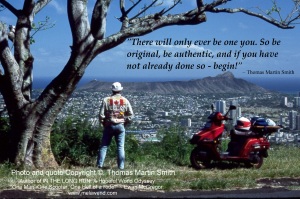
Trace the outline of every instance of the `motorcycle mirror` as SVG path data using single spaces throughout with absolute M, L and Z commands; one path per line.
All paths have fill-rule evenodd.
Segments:
M 236 108 L 236 106 L 232 105 L 230 105 L 229 110 L 235 110 Z
M 213 112 L 214 108 L 214 104 L 211 104 L 211 109 Z

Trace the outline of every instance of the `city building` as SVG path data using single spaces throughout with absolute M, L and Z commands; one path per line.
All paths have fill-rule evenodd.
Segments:
M 280 114 L 279 123 L 279 125 L 285 126 L 286 124 L 286 117 L 282 114 Z
M 238 101 L 236 100 L 231 100 L 230 103 L 230 105 L 233 105 L 237 107 L 238 108 L 237 109 L 233 110 L 232 109 L 229 113 L 229 118 L 232 118 L 234 122 L 235 121 L 237 121 L 235 120 L 239 117 L 238 114 L 240 112 L 237 112 L 241 110 L 239 109 L 238 109 L 239 108 L 238 105 Z
M 296 120 L 297 112 L 295 111 L 290 111 L 289 114 L 289 128 L 292 130 L 296 129 Z
M 287 106 L 288 102 L 287 97 L 283 97 L 281 104 L 283 106 Z
M 295 107 L 298 108 L 300 107 L 300 97 L 296 97 L 294 98 L 295 100 Z
M 223 100 L 218 100 L 218 102 L 217 100 L 215 104 L 216 106 L 216 110 L 217 112 L 221 112 L 223 114 L 227 113 L 226 112 L 226 102 Z
M 300 115 L 297 115 L 296 118 L 296 130 L 300 130 Z

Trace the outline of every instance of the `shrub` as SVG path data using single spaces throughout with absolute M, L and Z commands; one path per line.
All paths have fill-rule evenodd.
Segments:
M 57 122 L 54 125 L 51 137 L 51 143 L 53 152 L 59 164 L 67 164 L 85 166 L 95 166 L 97 158 L 99 147 L 101 143 L 103 128 L 100 126 L 94 127 L 86 120 L 82 120 L 78 117 L 69 117 L 64 120 Z M 125 151 L 130 153 L 126 153 L 126 160 L 134 162 L 136 157 L 140 154 L 139 151 L 138 142 L 133 135 L 126 135 L 125 146 Z M 106 161 L 108 161 L 111 159 L 116 159 L 116 153 L 117 147 L 114 138 L 107 152 Z
M 0 157 L 0 162 L 6 161 L 8 158 L 8 153 L 4 153 L 8 150 L 9 136 L 10 127 L 9 123 L 8 118 L 2 117 L 0 117 L 0 152 L 1 150 Z
M 101 141 L 103 129 L 102 127 L 92 127 L 90 123 L 75 117 L 69 117 L 63 121 L 55 123 L 52 134 L 51 139 L 52 150 L 59 164 L 66 164 L 82 166 L 95 166 L 99 148 Z M 136 165 L 141 162 L 147 163 L 154 162 L 163 161 L 177 164 L 178 165 L 188 165 L 190 152 L 192 148 L 183 132 L 183 130 L 177 127 L 172 127 L 169 129 L 164 129 L 160 132 L 161 142 L 149 142 L 140 144 L 133 134 L 126 134 L 125 146 L 126 158 L 126 163 L 129 164 Z M 116 162 L 117 153 L 116 155 L 117 147 L 114 138 L 107 152 L 106 161 L 107 165 L 109 161 Z
M 53 152 L 59 164 L 68 163 L 76 165 L 95 165 L 96 161 L 94 158 L 96 156 L 98 148 L 100 144 L 101 134 L 101 127 L 94 127 L 87 121 L 76 117 L 72 118 L 70 117 L 63 121 L 55 123 L 52 133 L 51 138 L 51 143 Z
M 190 154 L 191 151 L 193 146 L 189 144 L 189 140 L 187 136 L 186 137 L 183 128 L 173 127 L 169 128 L 171 129 L 167 129 L 162 132 L 161 137 L 162 135 L 161 148 L 161 158 L 176 164 L 177 165 L 185 165 L 189 164 L 189 160 Z

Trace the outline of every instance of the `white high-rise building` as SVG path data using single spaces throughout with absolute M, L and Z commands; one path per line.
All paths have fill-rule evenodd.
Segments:
M 300 130 L 300 115 L 297 115 L 296 118 L 296 130 Z
M 293 130 L 294 129 L 296 129 L 296 120 L 297 112 L 295 111 L 290 111 L 289 114 L 289 128 Z
M 287 97 L 283 97 L 281 104 L 284 106 L 287 106 L 288 100 L 287 102 Z
M 191 127 L 192 122 L 190 118 L 188 118 L 187 121 L 187 126 L 190 127 Z
M 191 127 L 192 123 L 192 122 L 190 118 L 186 119 L 185 119 L 181 121 L 181 125 L 184 126 Z
M 287 118 L 281 114 L 280 113 L 279 124 L 280 125 L 284 126 L 285 122 L 285 118 Z
M 226 112 L 226 102 L 224 100 L 220 100 L 215 103 L 216 105 L 216 110 L 217 112 L 221 112 L 223 114 L 227 113 Z
M 237 109 L 233 110 L 231 110 L 229 114 L 229 118 L 232 118 L 234 122 L 235 120 L 236 122 L 236 120 L 238 116 L 238 106 L 237 108 L 238 104 L 237 100 L 232 100 L 231 102 L 230 100 L 230 105 L 232 105 L 236 106 Z
M 242 115 L 242 108 L 241 107 L 237 107 L 237 117 L 241 117 Z

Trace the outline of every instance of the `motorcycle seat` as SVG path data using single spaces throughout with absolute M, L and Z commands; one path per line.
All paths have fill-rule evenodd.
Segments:
M 242 130 L 233 130 L 232 129 L 231 134 L 235 135 L 248 136 L 253 135 L 253 132 L 250 130 L 240 131 Z

